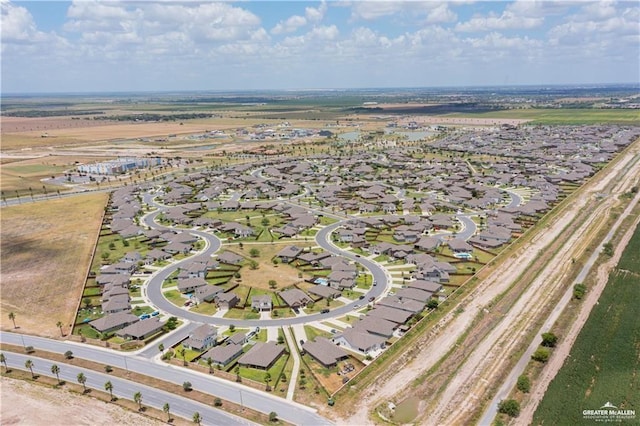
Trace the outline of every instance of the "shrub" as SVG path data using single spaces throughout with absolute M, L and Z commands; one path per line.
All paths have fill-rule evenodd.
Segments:
M 69 350 L 65 352 L 64 355 L 66 359 L 72 359 L 73 357 L 73 352 Z
M 501 401 L 498 405 L 498 412 L 506 414 L 512 417 L 517 417 L 520 412 L 520 405 L 517 400 L 512 399 L 508 399 L 510 400 L 505 400 Z
M 269 420 L 270 422 L 274 422 L 278 420 L 276 412 L 273 411 L 269 413 Z
M 108 373 L 112 372 L 113 370 L 113 368 L 109 365 L 105 365 L 104 368 L 105 372 Z
M 517 389 L 524 393 L 529 393 L 531 384 L 530 385 L 530 380 L 527 375 L 522 375 L 518 377 L 517 382 Z
M 543 340 L 542 342 L 542 346 L 552 348 L 556 346 L 558 338 L 557 337 L 554 333 L 548 332 L 541 335 Z
M 217 407 L 221 407 L 222 405 L 223 404 L 221 399 L 219 398 L 215 398 L 214 401 L 214 406 Z
M 579 300 L 583 298 L 586 292 L 586 286 L 583 284 L 579 283 L 574 285 L 573 292 L 573 296 L 574 298 Z
M 536 350 L 532 356 L 532 359 L 539 362 L 546 363 L 550 355 L 550 351 L 546 348 L 540 348 Z
M 189 381 L 185 381 L 184 383 L 183 381 L 183 390 L 186 391 L 191 391 L 192 389 L 192 385 Z

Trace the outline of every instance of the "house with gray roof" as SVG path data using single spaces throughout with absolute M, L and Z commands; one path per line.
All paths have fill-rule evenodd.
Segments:
M 327 339 L 322 337 L 316 337 L 315 341 L 305 341 L 301 348 L 325 367 L 335 366 L 340 361 L 348 358 L 348 354 L 341 348 L 337 346 Z
M 294 308 L 299 308 L 307 305 L 312 299 L 302 291 L 296 288 L 291 288 L 293 289 L 286 290 L 279 293 L 279 295 L 289 307 Z
M 239 364 L 246 367 L 267 370 L 272 366 L 285 351 L 285 347 L 282 345 L 278 345 L 273 342 L 257 342 L 253 347 L 238 360 Z
M 224 292 L 224 288 L 218 286 L 212 285 L 207 284 L 207 285 L 196 288 L 195 293 L 195 297 L 198 303 L 206 302 L 210 302 L 214 301 L 215 297 L 219 294 Z
M 279 251 L 276 257 L 280 258 L 283 263 L 289 263 L 296 259 L 303 251 L 303 249 L 299 247 L 291 245 L 293 246 L 288 246 Z
M 364 318 L 359 320 L 352 324 L 352 326 L 355 330 L 362 331 L 388 338 L 392 336 L 394 331 L 398 326 L 398 324 L 394 322 L 386 320 L 382 318 L 375 316 L 370 316 L 366 315 Z
M 143 340 L 161 331 L 164 324 L 157 318 L 149 318 L 129 325 L 118 331 L 116 335 L 125 339 L 132 340 Z
M 119 312 L 117 313 L 109 314 L 90 322 L 89 325 L 100 333 L 108 333 L 120 329 L 141 320 L 138 317 L 128 312 Z
M 178 290 L 182 293 L 190 293 L 201 287 L 207 286 L 208 284 L 205 279 L 201 278 L 187 278 L 178 280 L 177 286 Z
M 236 306 L 240 301 L 238 295 L 233 292 L 228 292 L 226 293 L 220 293 L 215 296 L 214 300 L 218 307 L 222 309 L 230 309 Z
M 432 293 L 420 289 L 414 288 L 403 288 L 396 291 L 395 296 L 402 300 L 407 299 L 415 300 L 419 302 L 425 303 L 429 301 L 432 297 Z
M 351 350 L 367 354 L 367 353 L 381 349 L 385 347 L 386 338 L 363 331 L 360 331 L 350 327 L 344 330 L 341 334 L 337 335 L 332 339 L 334 343 Z
M 375 308 L 367 312 L 367 317 L 378 317 L 386 320 L 391 321 L 399 325 L 407 322 L 414 314 L 408 311 L 397 309 L 385 306 L 377 305 Z
M 259 311 L 271 311 L 273 303 L 271 296 L 264 294 L 266 295 L 253 296 L 252 298 L 251 305 L 252 309 L 255 309 Z
M 414 288 L 428 292 L 433 294 L 442 291 L 443 287 L 441 284 L 432 281 L 422 280 L 416 280 L 407 283 L 406 286 L 408 288 Z
M 215 327 L 208 324 L 202 324 L 192 332 L 189 336 L 183 343 L 183 347 L 198 351 L 203 351 L 215 346 L 217 338 L 217 330 Z
M 220 262 L 234 265 L 239 263 L 243 261 L 242 257 L 232 252 L 228 251 L 223 251 L 225 252 L 220 253 L 217 258 Z
M 212 348 L 202 355 L 201 359 L 205 359 L 211 358 L 214 364 L 224 367 L 231 363 L 235 359 L 243 353 L 243 348 L 242 344 L 229 343 L 229 344 L 222 346 L 216 346 Z
M 318 296 L 325 299 L 330 298 L 336 299 L 342 295 L 341 291 L 327 286 L 321 285 L 317 285 L 308 290 L 308 293 Z

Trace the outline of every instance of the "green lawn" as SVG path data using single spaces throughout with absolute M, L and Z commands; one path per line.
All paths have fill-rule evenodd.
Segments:
M 193 312 L 205 315 L 210 315 L 210 316 L 216 313 L 217 312 L 217 308 L 215 304 L 216 303 L 202 302 L 204 303 L 200 303 L 196 306 L 191 308 L 190 311 Z
M 638 226 L 617 267 L 610 275 L 608 283 L 578 337 L 564 365 L 550 385 L 535 413 L 533 424 L 592 424 L 594 420 L 585 420 L 582 414 L 583 410 L 597 410 L 608 401 L 622 410 L 634 410 L 640 412 L 640 356 L 640 323 L 638 319 L 638 302 L 640 295 L 640 228 Z M 635 419 L 622 421 L 622 424 L 638 424 L 639 419 L 637 413 Z
M 251 320 L 260 318 L 260 313 L 254 312 L 249 309 L 230 309 L 224 316 L 224 318 L 233 319 Z
M 182 295 L 179 291 L 175 290 L 171 290 L 163 292 L 163 295 L 172 303 L 177 306 L 183 306 L 187 299 L 184 297 Z

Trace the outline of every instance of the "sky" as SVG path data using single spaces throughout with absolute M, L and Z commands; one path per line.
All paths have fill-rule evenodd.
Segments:
M 35 93 L 211 90 L 216 91 L 318 89 L 632 83 L 640 82 L 640 1 L 545 1 L 535 0 L 503 1 L 337 1 L 158 1 L 146 0 L 19 1 L 1 0 L 1 93 Z

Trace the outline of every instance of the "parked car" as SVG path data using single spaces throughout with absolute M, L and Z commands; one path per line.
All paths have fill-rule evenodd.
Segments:
M 150 318 L 150 314 L 143 314 L 139 316 L 140 321 L 141 320 L 148 319 Z
M 154 317 L 159 315 L 159 311 L 155 311 L 151 313 L 151 316 Z
M 326 309 L 322 309 L 321 312 L 321 314 L 329 313 L 330 311 L 331 310 L 324 308 Z

